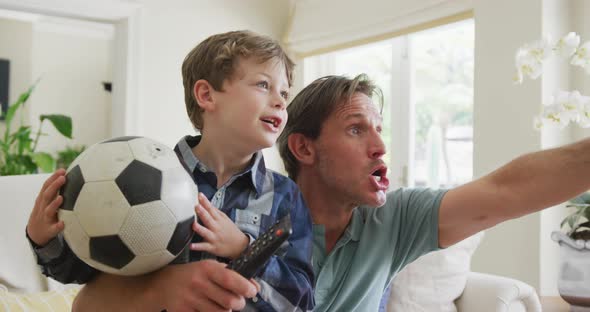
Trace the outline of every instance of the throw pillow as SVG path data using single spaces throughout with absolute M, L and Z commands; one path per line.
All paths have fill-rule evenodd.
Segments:
M 393 312 L 401 311 L 405 312 L 424 311 L 457 312 L 454 302 L 462 293 L 465 287 L 470 267 L 471 256 L 479 244 L 484 232 L 480 232 L 448 248 L 426 254 L 404 268 L 394 279 L 390 288 L 390 295 L 386 311 Z
M 18 312 L 37 311 L 41 312 L 46 311 L 64 312 L 71 311 L 73 301 L 81 286 L 67 288 L 60 290 L 43 292 L 29 293 L 18 293 L 8 291 L 6 287 L 0 284 L 0 310 L 5 311 Z

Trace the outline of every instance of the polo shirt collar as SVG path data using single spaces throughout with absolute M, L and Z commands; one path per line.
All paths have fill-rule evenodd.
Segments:
M 360 239 L 363 228 L 364 222 L 365 221 L 360 209 L 358 207 L 354 209 L 351 222 L 350 223 L 346 230 L 349 234 L 352 241 L 359 241 Z
M 354 208 L 351 220 L 344 232 L 342 236 L 338 241 L 333 249 L 336 249 L 346 244 L 350 241 L 358 242 L 360 240 L 363 228 L 364 222 L 364 218 L 359 208 Z M 321 241 L 325 243 L 325 226 L 321 224 L 313 224 L 314 232 L 314 236 L 318 236 L 317 238 L 321 237 Z M 324 246 L 324 252 L 325 250 L 325 244 Z

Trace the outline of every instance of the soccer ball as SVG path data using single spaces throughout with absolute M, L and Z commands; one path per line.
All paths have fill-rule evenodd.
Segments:
M 87 264 L 103 272 L 121 275 L 137 275 L 153 271 L 171 262 L 185 247 L 191 239 L 193 234 L 192 225 L 196 218 L 194 208 L 197 202 L 197 187 L 189 173 L 185 170 L 174 151 L 164 145 L 144 137 L 118 137 L 92 145 L 74 160 L 67 170 L 65 184 L 60 191 L 64 201 L 58 212 L 59 219 L 65 222 L 64 238 L 74 253 Z

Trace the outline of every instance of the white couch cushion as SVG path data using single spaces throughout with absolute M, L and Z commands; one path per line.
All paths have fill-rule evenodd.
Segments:
M 46 289 L 46 279 L 41 274 L 27 240 L 25 236 L 25 228 L 37 195 L 43 183 L 50 174 L 33 175 L 10 176 L 0 177 L 0 196 L 2 203 L 0 211 L 0 262 L 0 284 L 6 285 L 10 291 L 40 291 Z
M 457 312 L 454 302 L 462 293 L 465 287 L 470 267 L 471 257 L 482 238 L 483 231 L 448 248 L 427 254 L 408 265 L 397 275 L 392 283 L 387 309 L 391 312 L 396 311 L 424 311 Z

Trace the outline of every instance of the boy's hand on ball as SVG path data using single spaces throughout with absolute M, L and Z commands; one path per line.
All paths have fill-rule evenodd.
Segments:
M 65 184 L 65 175 L 66 171 L 63 169 L 58 169 L 45 181 L 36 199 L 34 207 L 30 215 L 27 227 L 27 232 L 29 236 L 37 245 L 44 246 L 61 232 L 64 228 L 64 222 L 58 220 L 57 212 L 63 201 L 63 197 L 58 194 L 59 189 Z
M 248 245 L 249 241 L 249 237 L 240 230 L 226 214 L 214 207 L 202 193 L 199 193 L 199 203 L 195 208 L 198 219 L 202 221 L 203 225 L 196 222 L 193 225 L 193 230 L 203 238 L 203 242 L 195 243 L 190 245 L 191 250 L 203 251 L 208 252 L 217 256 L 226 257 L 232 259 L 237 258 L 240 254 Z

